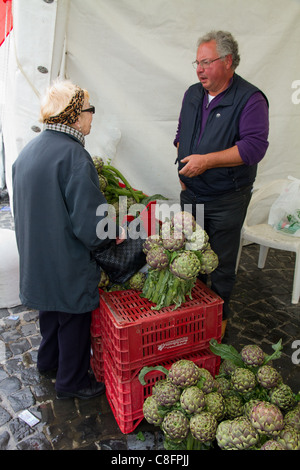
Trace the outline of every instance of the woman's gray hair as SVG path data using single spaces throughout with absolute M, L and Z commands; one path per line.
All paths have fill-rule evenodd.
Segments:
M 238 43 L 233 37 L 231 33 L 224 31 L 212 31 L 202 36 L 198 41 L 197 46 L 198 48 L 201 44 L 215 40 L 218 53 L 221 58 L 227 55 L 232 55 L 232 68 L 234 71 L 239 64 L 240 60 L 238 49 Z

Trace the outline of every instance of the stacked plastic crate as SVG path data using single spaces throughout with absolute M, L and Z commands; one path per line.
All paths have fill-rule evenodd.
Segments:
M 212 291 L 202 283 L 198 281 L 193 291 L 193 299 L 187 301 L 174 311 L 174 306 L 166 307 L 158 311 L 152 309 L 153 304 L 146 299 L 141 297 L 139 293 L 132 290 L 100 293 L 100 307 L 93 312 L 91 332 L 92 340 L 92 347 L 91 366 L 98 381 L 105 381 L 106 389 L 106 395 L 120 429 L 124 433 L 131 433 L 143 419 L 143 413 L 142 409 L 144 401 L 152 392 L 152 387 L 156 381 L 166 377 L 163 373 L 157 370 L 148 372 L 145 377 L 146 385 L 141 385 L 139 378 L 139 373 L 144 366 L 163 365 L 167 370 L 177 360 L 184 358 L 194 361 L 198 366 L 208 369 L 213 375 L 217 373 L 220 361 L 209 349 L 209 341 L 214 338 L 220 341 L 221 337 L 222 309 L 223 301 Z

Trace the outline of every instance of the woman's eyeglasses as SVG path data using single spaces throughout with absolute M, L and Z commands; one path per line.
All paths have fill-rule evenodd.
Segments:
M 80 112 L 92 112 L 90 113 L 95 114 L 95 106 L 92 106 L 86 109 L 84 109 Z

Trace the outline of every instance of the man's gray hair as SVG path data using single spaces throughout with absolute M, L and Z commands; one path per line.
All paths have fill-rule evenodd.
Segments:
M 214 40 L 216 41 L 217 50 L 221 58 L 227 55 L 232 55 L 232 68 L 234 71 L 239 64 L 240 60 L 238 49 L 238 43 L 233 37 L 231 33 L 224 31 L 211 31 L 203 36 L 198 40 L 197 47 L 204 43 Z

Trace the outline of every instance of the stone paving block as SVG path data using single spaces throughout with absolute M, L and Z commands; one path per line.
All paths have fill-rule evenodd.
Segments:
M 43 434 L 38 434 L 18 444 L 17 449 L 20 450 L 52 450 L 52 446 Z
M 23 389 L 13 393 L 8 396 L 8 399 L 14 411 L 17 412 L 25 409 L 29 409 L 31 406 L 35 404 L 35 400 L 30 389 L 31 388 L 23 388 Z
M 0 450 L 6 450 L 9 443 L 10 438 L 10 434 L 6 431 L 4 431 L 4 432 L 0 434 Z
M 1 406 L 0 407 L 0 426 L 2 426 L 11 420 L 12 416 Z

